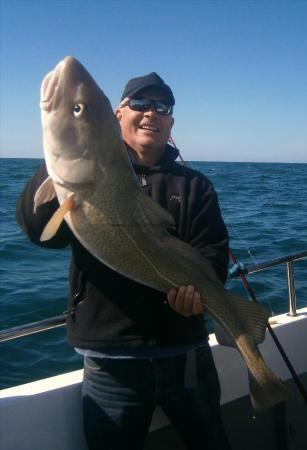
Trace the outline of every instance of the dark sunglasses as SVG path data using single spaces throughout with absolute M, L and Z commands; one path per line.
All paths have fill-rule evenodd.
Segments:
M 148 111 L 153 107 L 158 114 L 161 115 L 167 116 L 172 114 L 173 108 L 171 105 L 168 105 L 159 100 L 153 100 L 145 98 L 132 98 L 127 100 L 122 106 L 129 106 L 130 109 L 134 111 L 143 112 Z

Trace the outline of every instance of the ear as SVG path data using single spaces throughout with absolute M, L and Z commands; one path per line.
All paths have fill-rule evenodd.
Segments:
M 115 112 L 115 115 L 118 121 L 120 122 L 122 117 L 122 112 L 120 108 L 116 108 L 114 114 Z
M 171 115 L 170 119 L 169 134 L 170 137 L 171 135 L 171 131 L 175 121 L 173 117 Z

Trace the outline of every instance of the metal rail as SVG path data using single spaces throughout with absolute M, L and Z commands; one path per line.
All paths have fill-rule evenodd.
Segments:
M 254 265 L 246 266 L 246 273 L 248 274 L 258 272 L 274 266 L 280 265 L 283 263 L 291 262 L 302 259 L 307 258 L 307 251 L 303 251 L 303 252 L 292 254 L 272 260 L 261 263 Z
M 296 297 L 294 279 L 294 261 L 295 261 L 307 258 L 307 251 L 298 253 L 289 255 L 276 259 L 268 261 L 251 266 L 247 266 L 243 269 L 241 269 L 243 273 L 248 274 L 257 272 L 286 263 L 288 284 L 289 304 L 289 316 L 296 316 Z M 61 315 L 15 327 L 0 331 L 0 342 L 6 341 L 33 334 L 55 328 L 61 327 L 66 325 L 67 313 Z
M 64 326 L 66 325 L 67 314 L 66 313 L 56 316 L 46 319 L 14 327 L 0 331 L 0 342 L 6 341 L 19 338 L 25 336 L 34 334 L 40 332 Z
M 289 311 L 288 315 L 292 317 L 297 316 L 296 307 L 296 294 L 294 278 L 294 261 L 295 261 L 307 258 L 307 251 L 302 252 L 289 255 L 276 259 L 251 266 L 247 266 L 243 272 L 247 274 L 259 272 L 266 269 L 280 265 L 284 263 L 286 264 L 287 277 L 288 287 L 289 307 Z

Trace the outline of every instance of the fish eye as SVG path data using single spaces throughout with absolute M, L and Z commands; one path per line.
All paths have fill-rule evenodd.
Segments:
M 81 116 L 83 112 L 84 112 L 86 108 L 84 104 L 80 103 L 78 103 L 74 105 L 73 109 L 73 113 L 75 117 L 77 117 Z

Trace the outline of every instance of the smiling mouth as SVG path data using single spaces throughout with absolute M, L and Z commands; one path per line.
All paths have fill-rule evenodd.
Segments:
M 160 132 L 159 131 L 159 129 L 154 126 L 150 125 L 141 125 L 139 128 L 142 130 L 148 131 L 156 133 Z

